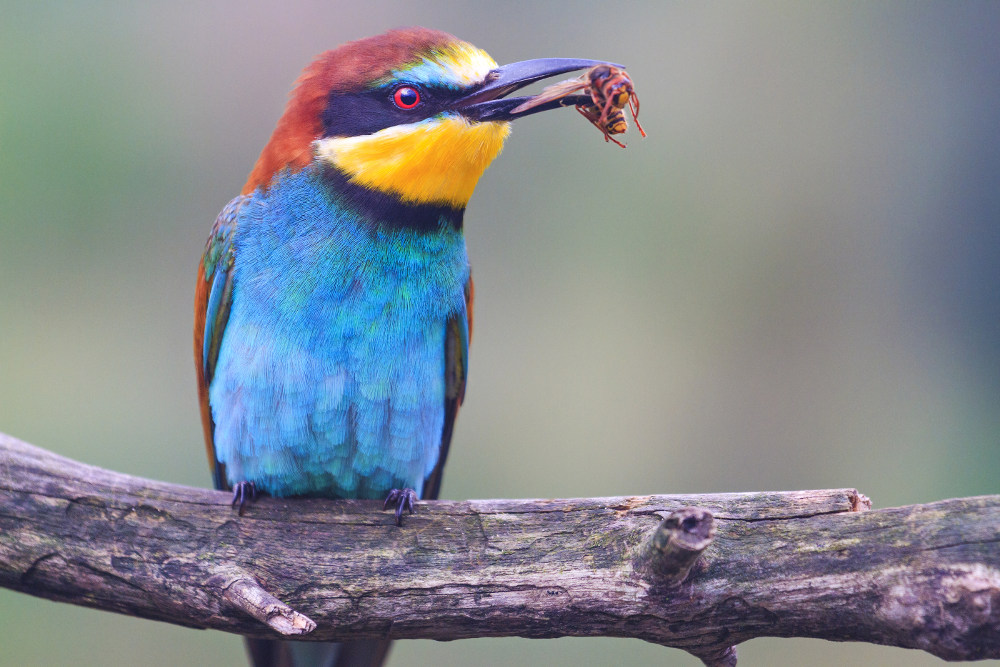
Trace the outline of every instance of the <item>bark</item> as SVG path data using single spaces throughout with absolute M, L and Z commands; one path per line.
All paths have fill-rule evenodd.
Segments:
M 867 498 L 852 489 L 814 491 L 543 500 L 421 501 L 400 528 L 378 502 L 261 498 L 237 517 L 227 494 L 137 478 L 74 462 L 0 434 L 0 585 L 37 596 L 199 628 L 210 628 L 252 636 L 332 640 L 367 637 L 450 639 L 492 636 L 554 637 L 567 635 L 632 637 L 687 650 L 711 665 L 735 665 L 735 644 L 759 636 L 810 637 L 918 648 L 949 660 L 1000 658 L 1000 496 L 958 499 L 890 509 L 868 510 Z

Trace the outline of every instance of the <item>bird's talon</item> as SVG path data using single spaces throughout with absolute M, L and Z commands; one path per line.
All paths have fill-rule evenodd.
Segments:
M 402 525 L 402 515 L 404 508 L 408 510 L 411 515 L 414 513 L 414 504 L 417 499 L 417 494 L 412 488 L 405 488 L 403 489 L 392 489 L 387 496 L 383 509 L 387 509 L 391 506 L 395 505 L 395 519 L 397 527 Z
M 248 499 L 252 502 L 256 500 L 257 496 L 257 490 L 254 482 L 242 481 L 235 484 L 233 488 L 233 496 L 231 504 L 234 508 L 238 504 L 238 516 L 242 516 Z

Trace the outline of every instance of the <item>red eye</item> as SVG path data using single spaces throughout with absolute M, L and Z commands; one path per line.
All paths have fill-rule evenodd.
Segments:
M 404 86 L 395 90 L 392 98 L 395 104 L 400 108 L 406 110 L 415 108 L 419 104 L 421 100 L 419 91 L 415 88 L 410 86 Z

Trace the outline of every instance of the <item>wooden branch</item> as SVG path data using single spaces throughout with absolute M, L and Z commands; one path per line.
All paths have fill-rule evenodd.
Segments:
M 853 490 L 553 500 L 422 501 L 400 528 L 378 502 L 260 499 L 238 518 L 227 494 L 140 479 L 77 463 L 0 434 L 0 585 L 34 595 L 183 625 L 264 637 L 291 636 L 320 640 L 372 637 L 450 639 L 490 636 L 556 637 L 569 635 L 634 637 L 687 650 L 711 665 L 735 665 L 735 644 L 759 636 L 808 637 L 869 642 L 921 649 L 950 660 L 1000 658 L 1000 495 L 865 512 L 868 500 Z

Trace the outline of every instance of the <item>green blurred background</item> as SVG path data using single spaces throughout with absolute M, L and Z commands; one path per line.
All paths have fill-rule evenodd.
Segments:
M 624 62 L 637 83 L 648 140 L 630 133 L 628 151 L 615 148 L 570 110 L 520 121 L 504 153 L 484 178 L 465 218 L 477 289 L 476 332 L 466 406 L 459 420 L 442 494 L 447 498 L 588 496 L 856 486 L 882 507 L 1000 491 L 1000 3 L 538 3 L 366 2 L 198 3 L 13 3 L 3 0 L 0 41 L 0 430 L 81 461 L 176 483 L 209 486 L 195 396 L 190 337 L 195 266 L 214 215 L 239 189 L 282 109 L 291 81 L 314 54 L 348 40 L 410 23 L 445 29 L 486 49 L 501 63 L 542 56 L 590 57 Z M 0 665 L 244 665 L 240 639 L 72 607 L 0 590 Z M 390 665 L 699 664 L 686 654 L 633 640 L 504 640 L 397 643 Z M 939 661 L 914 651 L 806 640 L 760 639 L 740 646 L 741 665 L 931 664 Z

